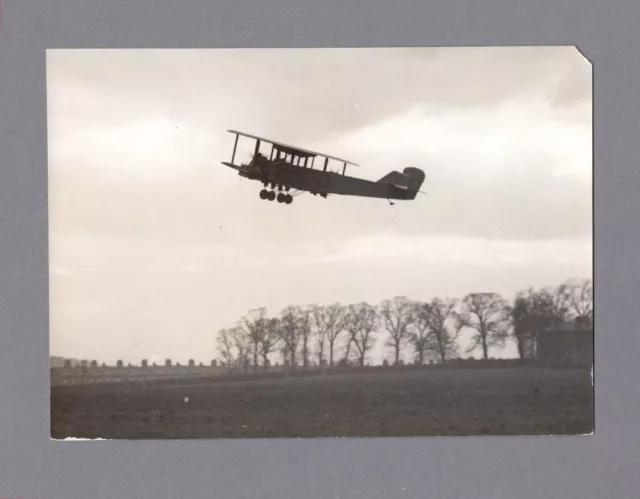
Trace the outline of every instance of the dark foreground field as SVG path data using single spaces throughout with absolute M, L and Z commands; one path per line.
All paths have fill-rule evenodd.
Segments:
M 513 369 L 457 369 L 361 374 L 346 374 L 318 377 L 241 381 L 225 383 L 197 381 L 187 385 L 146 388 L 127 387 L 123 385 L 53 387 L 51 394 L 51 437 L 150 439 L 170 438 L 307 437 L 365 436 L 586 434 L 593 431 L 593 397 L 590 374 L 587 370 L 517 368 Z

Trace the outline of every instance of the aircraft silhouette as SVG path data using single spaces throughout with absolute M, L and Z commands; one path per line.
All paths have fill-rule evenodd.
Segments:
M 240 176 L 261 182 L 264 187 L 259 194 L 261 199 L 272 201 L 277 199 L 278 203 L 291 204 L 295 195 L 306 192 L 326 198 L 330 195 L 345 195 L 385 199 L 393 206 L 392 200 L 414 200 L 425 179 L 425 174 L 421 169 L 414 167 L 407 167 L 402 172 L 392 171 L 376 182 L 346 175 L 347 165 L 359 166 L 352 162 L 341 158 L 288 145 L 265 138 L 234 130 L 227 130 L 236 136 L 231 161 L 223 164 L 238 171 Z M 249 163 L 238 165 L 234 163 L 238 141 L 240 136 L 255 140 L 254 155 Z M 327 170 L 330 160 L 339 162 L 342 167 L 342 173 Z M 259 152 L 262 142 L 271 145 L 269 158 Z M 314 169 L 315 157 L 325 158 L 321 169 Z

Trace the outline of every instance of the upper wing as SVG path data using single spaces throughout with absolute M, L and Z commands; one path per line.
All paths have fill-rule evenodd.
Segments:
M 277 148 L 287 153 L 302 156 L 312 157 L 315 156 L 320 156 L 358 167 L 359 165 L 346 159 L 337 157 L 314 151 L 303 149 L 298 147 L 292 146 L 266 138 L 231 129 L 227 132 L 273 144 Z

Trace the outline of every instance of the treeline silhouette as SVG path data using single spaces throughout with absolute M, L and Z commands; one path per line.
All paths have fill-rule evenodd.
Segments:
M 331 368 L 338 364 L 357 364 L 363 367 L 376 342 L 382 340 L 392 355 L 392 362 L 397 365 L 401 363 L 402 354 L 408 351 L 416 364 L 436 362 L 443 363 L 460 355 L 459 335 L 462 330 L 470 332 L 470 344 L 465 353 L 481 351 L 483 359 L 488 360 L 490 349 L 503 349 L 508 338 L 514 339 L 521 359 L 534 358 L 538 333 L 558 321 L 573 320 L 593 327 L 593 287 L 590 279 L 572 279 L 554 287 L 523 290 L 510 302 L 494 292 L 470 293 L 461 299 L 435 298 L 429 301 L 418 301 L 399 296 L 376 305 L 367 303 L 318 305 L 289 305 L 276 316 L 270 316 L 265 307 L 252 309 L 233 326 L 219 331 L 217 340 L 221 363 L 232 372 L 235 368 L 256 372 L 271 366 L 271 358 L 276 356 L 291 369 L 305 369 L 313 363 Z

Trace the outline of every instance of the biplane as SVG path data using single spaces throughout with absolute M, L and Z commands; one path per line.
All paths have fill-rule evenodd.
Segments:
M 236 136 L 231 161 L 223 164 L 238 171 L 239 176 L 263 183 L 263 189 L 258 193 L 261 199 L 287 204 L 291 204 L 294 197 L 301 193 L 306 192 L 326 198 L 330 195 L 344 195 L 386 199 L 392 204 L 391 200 L 414 200 L 425 179 L 425 173 L 420 169 L 413 167 L 406 167 L 402 172 L 392 171 L 377 181 L 371 181 L 346 175 L 347 166 L 359 166 L 348 160 L 288 145 L 262 137 L 235 130 L 227 130 Z M 238 143 L 240 136 L 256 141 L 252 158 L 248 163 L 235 164 L 235 160 Z M 328 170 L 329 161 L 337 162 L 343 171 Z M 261 153 L 260 148 L 264 144 L 269 147 L 268 156 Z M 324 158 L 324 162 L 316 168 L 315 161 L 316 157 Z

